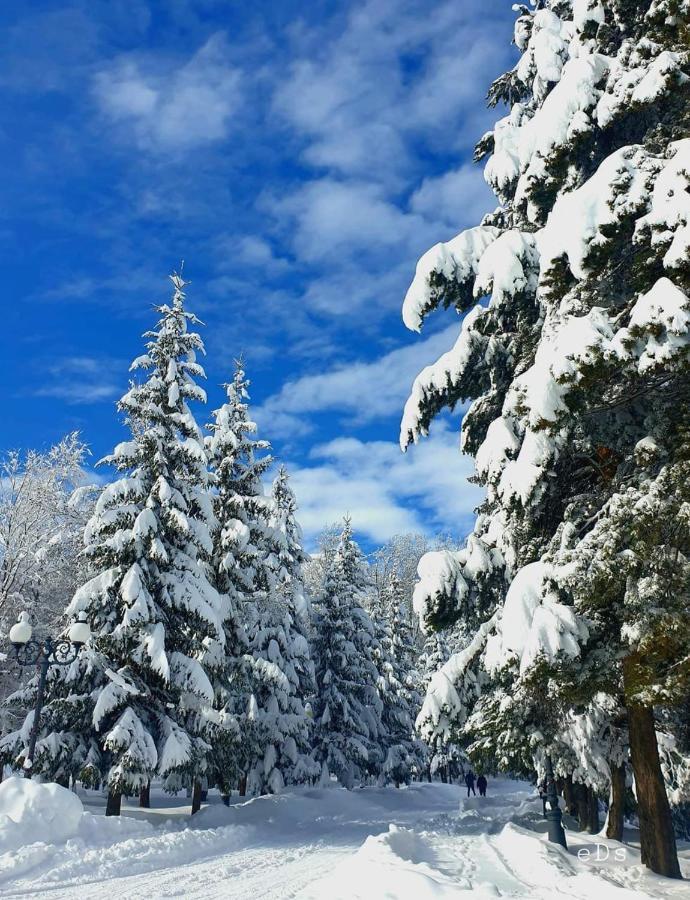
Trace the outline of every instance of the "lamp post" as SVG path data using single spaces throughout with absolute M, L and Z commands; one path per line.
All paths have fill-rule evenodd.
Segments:
M 550 755 L 546 755 L 545 762 L 546 790 L 546 796 L 548 807 L 546 815 L 549 841 L 560 844 L 564 849 L 568 849 L 564 830 L 562 824 L 562 814 L 559 805 L 551 759 Z
M 29 741 L 28 754 L 23 765 L 25 778 L 32 778 L 33 761 L 39 729 L 48 670 L 51 665 L 69 665 L 76 659 L 82 647 L 90 638 L 91 630 L 84 613 L 80 613 L 76 621 L 69 627 L 67 639 L 54 640 L 51 636 L 41 640 L 32 640 L 32 629 L 27 612 L 22 612 L 17 623 L 10 629 L 9 637 L 14 649 L 15 656 L 21 667 L 39 664 L 39 675 L 33 721 Z

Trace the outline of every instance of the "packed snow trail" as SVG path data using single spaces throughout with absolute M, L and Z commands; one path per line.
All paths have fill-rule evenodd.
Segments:
M 60 843 L 27 843 L 33 836 L 48 840 L 45 829 L 34 830 L 35 812 L 31 812 L 17 825 L 2 816 L 2 812 L 21 818 L 0 804 L 0 894 L 5 898 L 106 898 L 112 900 L 135 898 L 303 898 L 307 900 L 352 900 L 513 897 L 534 900 L 581 900 L 688 897 L 687 884 L 656 878 L 641 868 L 631 849 L 625 863 L 584 864 L 576 856 L 578 847 L 594 847 L 595 837 L 568 833 L 572 853 L 566 854 L 544 841 L 541 806 L 530 785 L 506 780 L 491 780 L 488 797 L 464 799 L 460 786 L 416 783 L 408 788 L 367 788 L 348 792 L 338 788 L 303 790 L 241 802 L 227 808 L 214 801 L 190 822 L 185 807 L 146 811 L 127 808 L 120 821 L 85 812 L 71 836 Z M 690 876 L 690 850 L 683 850 L 685 871 Z M 84 795 L 87 805 L 94 803 L 97 795 Z M 162 796 L 154 797 L 161 806 L 167 800 Z M 604 846 L 621 847 L 604 839 Z

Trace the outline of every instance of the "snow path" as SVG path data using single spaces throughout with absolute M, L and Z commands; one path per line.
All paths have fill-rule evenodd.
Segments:
M 238 803 L 227 809 L 218 804 L 209 805 L 193 820 L 173 809 L 114 820 L 87 813 L 76 837 L 57 845 L 37 843 L 4 853 L 0 843 L 0 894 L 5 898 L 87 898 L 115 900 L 167 898 L 277 898 L 376 900 L 380 898 L 524 898 L 530 900 L 626 900 L 649 897 L 672 899 L 690 896 L 687 886 L 645 874 L 633 856 L 624 863 L 585 864 L 576 858 L 577 847 L 593 847 L 594 836 L 569 833 L 570 855 L 552 847 L 529 828 L 543 829 L 539 802 L 528 784 L 503 780 L 491 782 L 488 797 L 465 800 L 459 786 L 418 784 L 404 790 L 369 788 L 354 791 L 310 789 Z M 690 876 L 690 851 L 684 851 L 686 874 Z

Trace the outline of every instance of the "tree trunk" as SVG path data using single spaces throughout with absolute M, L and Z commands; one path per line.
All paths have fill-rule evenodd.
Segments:
M 617 766 L 611 765 L 611 791 L 606 834 L 608 838 L 623 841 L 623 835 L 625 800 L 626 770 L 624 763 Z
M 563 792 L 565 810 L 572 816 L 575 809 L 574 789 L 573 788 L 572 774 L 568 774 L 564 779 Z
M 640 829 L 641 861 L 655 873 L 672 878 L 681 878 L 671 813 L 660 764 L 652 708 L 628 702 L 627 707 L 632 768 L 634 774 Z M 624 677 L 627 697 L 633 692 L 629 689 L 633 663 L 628 659 L 624 663 Z
M 579 829 L 584 832 L 587 829 L 589 818 L 588 790 L 586 786 L 580 783 L 575 783 L 574 787 Z
M 193 815 L 199 811 L 201 807 L 201 801 L 202 789 L 200 780 L 195 779 L 193 784 L 191 814 Z
M 107 795 L 106 816 L 119 816 L 121 813 L 121 800 L 122 796 L 121 793 L 110 790 Z
M 228 794 L 221 794 L 221 799 L 222 803 L 226 806 L 230 806 L 230 795 Z
M 599 806 L 597 792 L 593 789 L 589 789 L 588 794 L 588 830 L 593 834 L 598 834 L 601 828 L 599 816 Z
M 240 777 L 239 784 L 239 795 L 243 797 L 246 796 L 247 782 L 247 775 L 245 774 Z
M 146 782 L 148 783 L 140 789 L 139 798 L 139 808 L 150 808 L 150 782 Z

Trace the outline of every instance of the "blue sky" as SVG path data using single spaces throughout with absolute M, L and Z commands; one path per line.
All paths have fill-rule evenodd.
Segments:
M 396 445 L 400 413 L 413 376 L 452 344 L 458 325 L 453 313 L 441 316 L 420 337 L 404 330 L 399 309 L 418 257 L 437 240 L 446 240 L 496 205 L 471 157 L 473 145 L 496 116 L 483 106 L 488 84 L 514 61 L 509 0 L 363 0 L 359 2 L 238 2 L 215 0 L 32 0 L 5 5 L 0 14 L 3 38 L 0 75 L 4 120 L 0 132 L 3 190 L 0 218 L 4 313 L 0 378 L 5 407 L 0 425 L 0 448 L 43 446 L 78 428 L 98 459 L 124 436 L 114 403 L 127 387 L 129 362 L 142 351 L 141 333 L 156 320 L 151 307 L 168 297 L 167 274 L 184 258 L 190 308 L 203 319 L 210 407 L 217 405 L 234 357 L 244 352 L 260 429 L 291 470 L 309 540 L 321 526 L 350 511 L 359 535 L 368 546 L 406 530 L 465 532 L 478 494 L 464 480 L 470 468 L 457 452 L 457 416 L 440 421 L 428 441 L 401 455 Z

